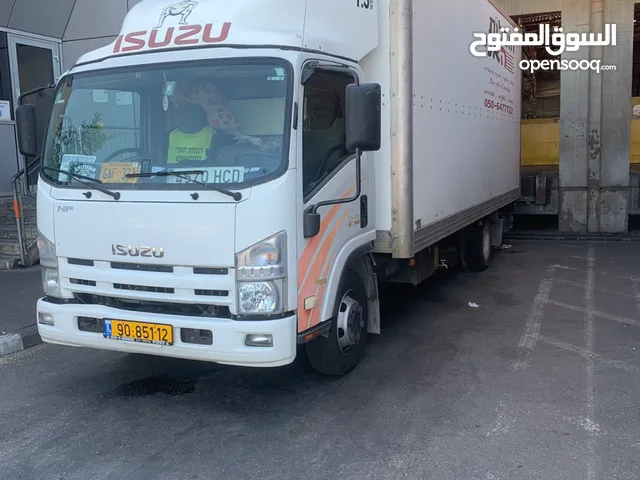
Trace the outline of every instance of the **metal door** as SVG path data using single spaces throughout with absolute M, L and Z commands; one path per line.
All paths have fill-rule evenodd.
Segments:
M 8 38 L 9 55 L 13 89 L 13 104 L 16 109 L 19 105 L 18 100 L 22 93 L 46 85 L 54 84 L 60 76 L 61 71 L 60 54 L 60 45 L 55 42 L 37 39 L 11 34 Z M 37 121 L 36 130 L 38 145 L 41 147 L 51 104 L 50 99 L 40 99 L 37 95 L 25 102 L 35 104 Z M 26 186 L 32 190 L 37 181 L 37 173 L 25 178 Z M 20 169 L 24 166 L 25 162 L 30 163 L 33 159 L 20 158 Z

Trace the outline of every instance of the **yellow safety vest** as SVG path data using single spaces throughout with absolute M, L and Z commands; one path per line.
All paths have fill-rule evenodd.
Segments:
M 216 132 L 211 126 L 206 126 L 199 132 L 192 134 L 184 133 L 176 129 L 169 134 L 169 144 L 167 164 L 177 163 L 184 161 L 203 161 L 207 159 L 207 150 L 210 148 L 212 139 Z

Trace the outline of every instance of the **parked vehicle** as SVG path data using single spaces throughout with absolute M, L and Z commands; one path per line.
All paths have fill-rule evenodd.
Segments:
M 473 32 L 495 31 L 508 20 L 487 0 L 438 2 L 402 0 L 248 1 L 185 1 L 171 5 L 155 0 L 144 0 L 131 10 L 113 44 L 84 55 L 57 83 L 42 155 L 37 201 L 40 258 L 45 296 L 37 302 L 38 328 L 44 342 L 257 367 L 288 365 L 303 349 L 314 368 L 323 373 L 342 375 L 353 369 L 364 355 L 368 334 L 380 334 L 378 281 L 419 283 L 440 267 L 463 263 L 470 271 L 487 269 L 493 245 L 499 245 L 508 219 L 500 210 L 519 198 L 520 87 L 519 50 L 506 50 L 480 59 L 468 53 Z M 25 156 L 36 156 L 34 106 L 24 104 L 17 111 L 20 150 Z

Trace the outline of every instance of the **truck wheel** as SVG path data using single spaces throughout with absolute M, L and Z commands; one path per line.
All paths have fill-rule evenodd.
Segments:
M 358 274 L 352 270 L 348 270 L 338 291 L 339 302 L 336 308 L 329 332 L 327 337 L 320 337 L 306 344 L 306 351 L 310 364 L 317 371 L 325 375 L 344 376 L 357 366 L 364 354 L 366 346 L 368 312 L 366 291 L 363 283 Z
M 482 224 L 469 226 L 466 233 L 465 250 L 465 264 L 468 269 L 472 271 L 479 272 L 486 270 L 488 268 L 491 256 L 491 230 L 488 222 L 482 222 Z

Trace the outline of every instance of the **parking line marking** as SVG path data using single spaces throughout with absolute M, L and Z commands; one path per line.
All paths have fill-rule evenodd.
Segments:
M 639 315 L 640 315 L 640 279 L 632 279 L 632 281 L 633 295 L 636 302 L 636 308 Z
M 596 317 L 617 322 L 628 325 L 640 327 L 640 321 L 635 320 L 606 313 L 595 310 L 591 310 L 590 314 Z M 548 304 L 571 310 L 578 312 L 584 313 L 588 313 L 589 309 L 566 303 L 553 300 L 549 299 Z M 640 295 L 640 288 L 639 293 Z
M 633 282 L 640 282 L 640 277 L 635 276 L 621 275 L 606 271 L 602 271 L 601 273 L 600 271 L 600 275 L 605 276 L 615 277 L 616 278 L 626 280 L 630 280 Z
M 545 307 L 548 302 L 555 275 L 555 266 L 551 266 L 546 269 L 545 276 L 540 283 L 536 297 L 534 299 L 533 304 L 525 324 L 523 332 L 518 345 L 519 355 L 519 359 L 511 365 L 514 370 L 524 370 L 528 369 L 531 363 L 533 351 L 537 342 L 542 321 Z
M 595 288 L 595 291 L 605 294 L 610 295 L 622 296 L 622 297 L 630 299 L 636 299 L 635 295 L 619 291 L 602 288 Z M 584 288 L 585 287 L 584 283 L 576 282 L 570 280 L 564 279 L 556 279 L 555 282 L 563 284 L 568 286 L 580 288 Z M 640 296 L 640 290 L 639 293 Z
M 543 335 L 539 335 L 539 341 L 562 350 L 580 355 L 584 357 L 590 357 L 599 363 L 613 368 L 622 370 L 628 373 L 632 373 L 640 376 L 640 368 L 630 364 L 620 361 L 611 359 L 601 356 L 601 355 L 569 343 L 547 337 Z
M 585 304 L 586 308 L 585 315 L 585 349 L 590 352 L 594 352 L 595 348 L 595 324 L 594 320 L 595 312 L 595 302 L 594 298 L 595 282 L 595 248 L 593 244 L 588 244 L 587 265 L 585 288 Z M 595 359 L 591 356 L 587 356 L 586 359 L 586 420 L 588 424 L 595 424 Z M 595 479 L 597 458 L 596 447 L 596 438 L 593 431 L 588 430 L 588 439 L 587 446 L 588 450 L 587 461 L 587 475 L 589 479 Z
M 514 418 L 509 415 L 506 406 L 504 402 L 500 401 L 496 409 L 497 417 L 490 430 L 486 434 L 487 437 L 494 435 L 500 435 L 508 433 L 512 426 L 514 422 Z

